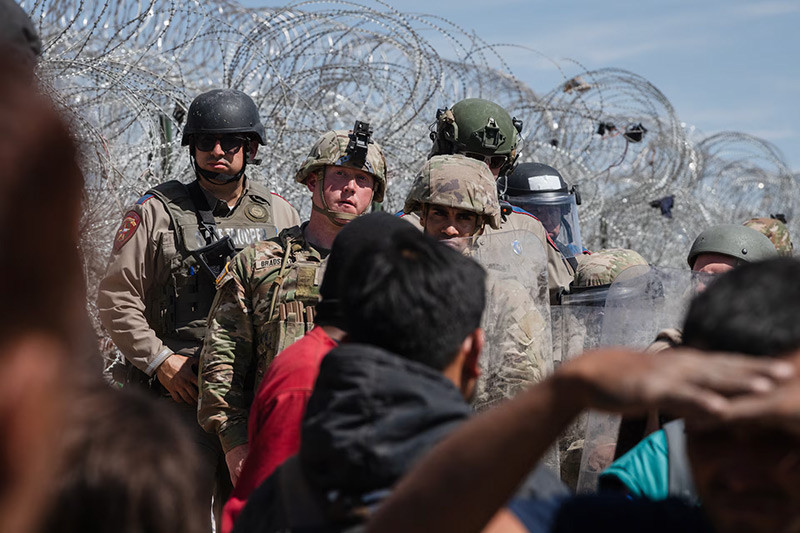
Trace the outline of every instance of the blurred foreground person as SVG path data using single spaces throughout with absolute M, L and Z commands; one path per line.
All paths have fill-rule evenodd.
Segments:
M 202 506 L 193 504 L 196 466 L 190 450 L 167 464 L 161 460 L 164 448 L 186 450 L 188 444 L 174 420 L 149 399 L 129 399 L 104 385 L 88 317 L 79 248 L 79 223 L 84 182 L 78 163 L 78 151 L 64 122 L 36 88 L 31 77 L 11 75 L 32 71 L 14 60 L 14 53 L 0 54 L 0 66 L 7 75 L 0 79 L 0 250 L 8 255 L 0 263 L 0 424 L 4 429 L 0 450 L 0 532 L 165 532 L 199 533 L 198 521 L 204 521 Z M 153 440 L 142 446 L 144 435 Z
M 610 349 L 593 351 L 563 364 L 553 376 L 505 405 L 469 423 L 441 444 L 404 479 L 370 524 L 370 531 L 588 531 L 800 531 L 800 502 L 797 489 L 800 473 L 796 452 L 800 444 L 800 377 L 800 355 L 781 360 L 674 350 L 668 357 Z M 496 513 L 507 502 L 517 484 L 569 421 L 586 408 L 634 414 L 656 406 L 686 419 L 689 454 L 699 493 L 709 515 L 677 499 L 661 502 L 631 500 L 623 496 L 587 496 L 548 500 L 511 500 L 506 509 Z M 776 279 L 768 266 L 756 264 L 740 275 L 735 271 L 710 286 L 691 306 L 685 330 L 692 345 L 706 350 L 720 349 L 762 353 L 761 344 L 777 343 L 773 355 L 784 355 L 798 345 L 785 342 L 787 333 L 797 335 L 796 314 L 776 305 L 754 305 L 751 299 L 731 299 L 725 285 L 735 286 L 750 273 L 773 287 L 797 283 L 798 276 Z M 773 329 L 769 317 L 773 312 L 780 331 Z M 751 321 L 754 313 L 764 316 Z
M 683 340 L 685 346 L 706 350 L 735 351 L 754 356 L 779 356 L 800 349 L 800 323 L 796 319 L 800 311 L 800 271 L 800 261 L 772 260 L 755 265 L 743 265 L 718 280 L 699 296 L 687 316 Z M 634 496 L 660 500 L 670 497 L 679 497 L 694 501 L 698 498 L 687 454 L 687 436 L 684 421 L 680 419 L 667 423 L 662 430 L 653 433 L 617 461 L 601 475 L 601 488 L 623 491 Z M 723 476 L 712 497 L 717 501 L 730 495 L 727 491 L 739 481 L 747 493 L 764 492 L 764 482 L 775 488 L 782 483 L 773 476 L 782 462 L 776 457 L 776 470 L 759 470 L 760 475 L 753 477 L 755 466 L 745 469 L 740 466 L 754 460 L 750 455 L 756 449 L 764 459 L 780 449 L 780 443 L 786 441 L 775 435 L 767 452 L 758 442 L 743 438 L 739 431 L 730 431 L 725 444 L 718 443 L 716 454 L 720 456 L 736 450 L 731 460 L 731 469 Z M 737 514 L 748 509 L 738 505 L 725 513 L 738 521 L 743 519 Z M 720 457 L 702 458 L 705 465 L 721 464 Z M 785 470 L 781 475 L 791 475 L 791 465 L 783 464 Z M 753 505 L 760 501 L 750 499 Z M 767 487 L 767 494 L 774 490 Z
M 341 282 L 349 289 L 342 294 L 342 311 L 349 340 L 325 356 L 303 422 L 301 446 L 298 455 L 286 461 L 251 496 L 234 529 L 235 533 L 298 530 L 344 531 L 359 525 L 386 495 L 396 481 L 425 452 L 472 413 L 467 401 L 474 391 L 483 339 L 480 323 L 484 305 L 485 272 L 476 262 L 410 228 L 393 234 L 383 249 L 367 250 L 346 269 Z M 548 477 L 557 492 L 563 486 Z M 538 490 L 548 490 L 543 479 Z
M 250 493 L 268 477 L 282 463 L 299 450 L 301 424 L 308 400 L 312 392 L 322 358 L 342 341 L 346 334 L 343 315 L 340 309 L 340 302 L 347 287 L 341 280 L 343 273 L 352 260 L 357 260 L 365 250 L 377 250 L 386 246 L 395 232 L 408 229 L 408 225 L 397 217 L 381 212 L 361 216 L 343 228 L 334 241 L 320 288 L 320 302 L 315 306 L 314 328 L 300 339 L 278 354 L 270 365 L 251 406 L 248 423 L 249 451 L 238 482 L 223 511 L 221 532 L 230 532 Z

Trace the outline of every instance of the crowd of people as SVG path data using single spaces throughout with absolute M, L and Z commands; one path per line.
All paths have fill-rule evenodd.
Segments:
M 389 184 L 387 159 L 368 122 L 356 120 L 351 130 L 322 131 L 294 176 L 311 198 L 312 211 L 305 222 L 288 202 L 249 178 L 247 170 L 266 140 L 259 110 L 248 94 L 232 89 L 213 89 L 193 99 L 182 135 L 193 165 L 186 180 L 166 182 L 144 192 L 123 214 L 97 301 L 100 320 L 123 359 L 105 369 L 88 317 L 78 240 L 83 186 L 79 148 L 52 102 L 38 90 L 34 70 L 41 46 L 32 23 L 12 0 L 1 1 L 0 64 L 9 75 L 0 80 L 0 231 L 3 247 L 0 415 L 6 432 L 0 450 L 0 531 L 198 532 L 371 531 L 800 531 L 800 354 L 800 271 L 784 221 L 769 217 L 701 229 L 686 256 L 688 269 L 670 278 L 632 249 L 587 250 L 580 238 L 579 191 L 555 168 L 543 163 L 519 163 L 518 140 L 523 123 L 494 102 L 467 98 L 437 113 L 431 148 L 408 193 L 402 212 L 392 215 L 379 210 Z M 585 433 L 588 410 L 623 415 L 601 448 Z

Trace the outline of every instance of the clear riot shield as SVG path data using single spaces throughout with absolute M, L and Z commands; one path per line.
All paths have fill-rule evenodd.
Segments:
M 669 328 L 680 328 L 689 302 L 703 282 L 697 273 L 686 270 L 641 266 L 634 266 L 623 271 L 609 288 L 603 313 L 599 346 L 626 346 L 644 350 L 655 340 L 659 331 Z M 613 461 L 620 421 L 620 416 L 594 412 L 590 412 L 587 418 L 585 437 L 577 488 L 578 492 L 592 492 L 596 491 L 598 475 Z
M 541 242 L 534 234 L 523 231 L 503 231 L 477 237 L 470 245 L 467 253 L 487 269 L 487 298 L 482 323 L 485 333 L 485 344 L 480 359 L 481 375 L 477 384 L 473 404 L 476 410 L 483 410 L 514 396 L 553 371 L 553 367 L 546 253 Z M 557 448 L 544 459 L 545 464 L 558 474 Z
M 564 295 L 561 300 L 561 305 L 551 307 L 552 330 L 554 362 L 556 366 L 600 345 L 605 304 L 608 288 L 593 288 L 579 293 Z M 563 482 L 573 490 L 577 488 L 588 418 L 587 413 L 581 413 L 564 431 L 560 436 L 558 442 L 560 465 L 560 475 Z

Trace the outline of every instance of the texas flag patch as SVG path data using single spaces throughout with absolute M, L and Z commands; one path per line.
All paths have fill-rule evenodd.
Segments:
M 118 252 L 122 247 L 134 234 L 138 228 L 141 222 L 141 218 L 139 214 L 133 211 L 129 211 L 125 215 L 118 231 L 115 237 L 113 247 L 114 252 Z

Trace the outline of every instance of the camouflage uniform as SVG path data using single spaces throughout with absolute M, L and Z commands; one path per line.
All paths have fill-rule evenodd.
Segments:
M 483 409 L 504 398 L 510 397 L 543 377 L 549 358 L 544 356 L 547 333 L 547 322 L 538 309 L 527 288 L 492 265 L 493 258 L 481 258 L 481 262 L 487 267 L 487 305 L 484 319 L 492 321 L 491 329 L 496 335 L 487 332 L 486 350 L 501 354 L 502 360 L 488 370 L 489 357 L 485 355 L 480 359 L 482 372 L 477 385 L 475 403 L 476 408 Z M 466 248 L 465 253 L 472 254 L 481 247 L 481 240 L 493 238 L 485 230 L 488 226 L 497 231 L 501 225 L 500 209 L 493 177 L 485 163 L 458 154 L 434 156 L 427 161 L 413 183 L 404 206 L 405 213 L 419 213 L 425 204 L 451 207 L 479 214 L 479 223 L 473 245 Z M 537 265 L 531 264 L 530 272 L 533 277 Z
M 206 431 L 217 434 L 226 452 L 248 442 L 247 423 L 248 411 L 256 390 L 267 368 L 276 355 L 312 328 L 314 307 L 319 299 L 319 290 L 329 250 L 313 247 L 303 236 L 305 225 L 284 230 L 277 238 L 251 245 L 231 260 L 217 281 L 217 294 L 208 317 L 208 329 L 200 360 L 198 421 Z M 312 172 L 323 171 L 326 165 L 348 166 L 364 170 L 375 178 L 372 200 L 381 202 L 385 192 L 386 167 L 381 148 L 370 142 L 368 154 L 363 162 L 351 158 L 347 149 L 351 132 L 340 130 L 326 133 L 316 143 L 296 174 L 296 181 L 304 183 Z M 322 187 L 323 176 L 318 176 L 318 187 Z
M 788 228 L 782 221 L 775 218 L 754 218 L 745 222 L 744 225 L 760 232 L 767 236 L 774 245 L 777 250 L 779 255 L 785 257 L 791 257 L 793 254 L 793 246 Z

